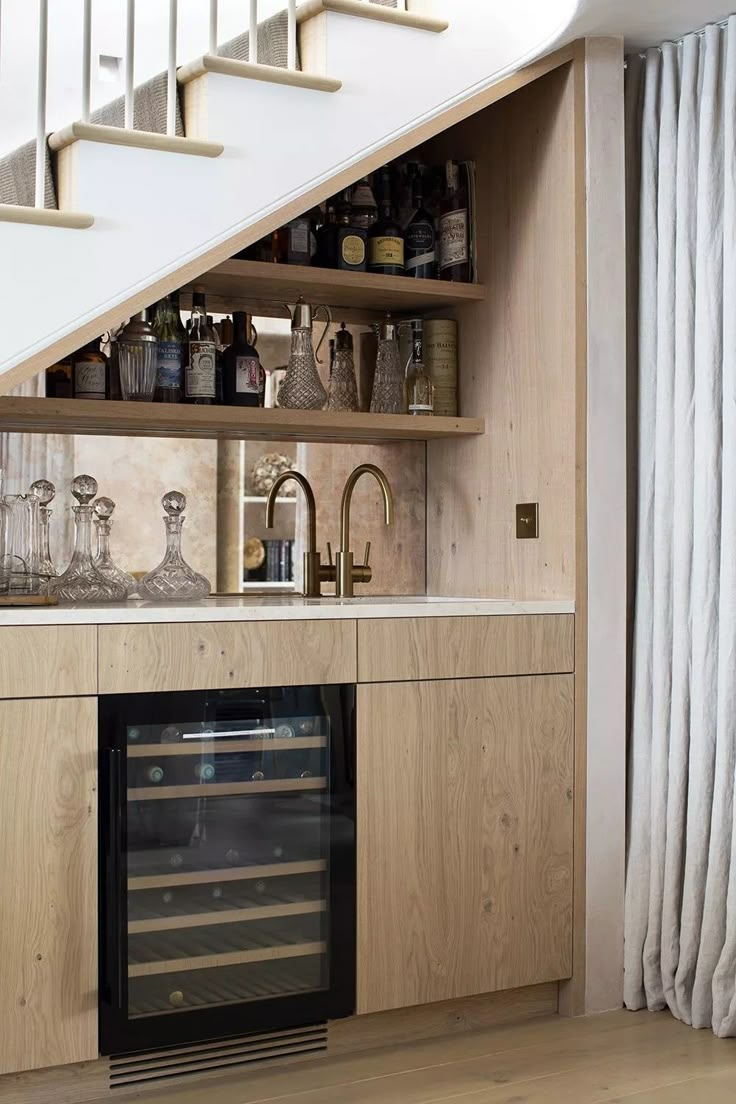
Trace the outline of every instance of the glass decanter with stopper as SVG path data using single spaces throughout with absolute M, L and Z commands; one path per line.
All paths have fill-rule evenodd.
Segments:
M 397 327 L 391 320 L 391 315 L 387 313 L 384 320 L 377 329 L 378 338 L 376 364 L 370 410 L 371 413 L 392 414 L 406 414 L 406 403 L 405 382 L 397 336 Z
M 97 553 L 93 561 L 96 568 L 104 577 L 110 586 L 116 593 L 116 600 L 123 601 L 129 596 L 136 586 L 135 579 L 113 561 L 110 551 L 110 534 L 112 526 L 111 518 L 115 508 L 115 502 L 107 497 L 101 496 L 93 502 L 94 521 L 97 531 Z
M 45 479 L 41 479 L 34 482 L 29 489 L 31 494 L 35 494 L 39 501 L 40 555 L 40 564 L 39 568 L 41 575 L 49 579 L 55 578 L 57 573 L 52 560 L 50 549 L 50 519 L 53 512 L 49 506 L 55 496 L 55 487 L 53 483 Z
M 78 503 L 73 509 L 75 520 L 75 543 L 72 558 L 65 572 L 57 578 L 51 580 L 49 590 L 58 597 L 59 601 L 76 602 L 104 602 L 117 600 L 117 593 L 95 566 L 92 555 L 91 536 L 93 509 L 90 503 L 97 493 L 98 487 L 97 481 L 89 475 L 79 475 L 72 481 L 71 493 Z
M 327 409 L 333 411 L 346 411 L 357 412 L 360 408 L 356 381 L 353 348 L 353 339 L 344 322 L 335 337 L 334 358 L 329 379 Z
M 165 494 L 161 500 L 165 515 L 163 519 L 166 531 L 166 551 L 161 563 L 138 582 L 136 592 L 140 599 L 150 601 L 185 600 L 196 600 L 205 598 L 209 595 L 211 587 L 209 580 L 192 569 L 184 560 L 181 549 L 181 537 L 187 498 L 182 492 L 170 491 Z
M 331 313 L 328 307 L 322 305 L 313 308 L 300 297 L 295 306 L 291 323 L 291 345 L 286 374 L 278 392 L 278 406 L 289 409 L 324 409 L 328 398 L 316 366 L 319 361 L 319 351 L 324 341 L 331 323 Z M 312 330 L 312 320 L 320 310 L 325 312 L 327 322 L 316 351 L 313 347 Z

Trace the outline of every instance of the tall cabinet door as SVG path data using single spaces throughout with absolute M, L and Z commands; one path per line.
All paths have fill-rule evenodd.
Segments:
M 444 1000 L 566 978 L 571 969 L 573 762 L 573 675 L 361 685 L 358 691 L 358 1012 L 365 1013 Z
M 95 698 L 0 701 L 0 975 L 0 1074 L 97 1059 L 97 861 L 96 750 L 97 707 Z

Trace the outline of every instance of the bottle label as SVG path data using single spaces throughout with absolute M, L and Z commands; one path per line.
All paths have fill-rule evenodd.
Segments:
M 370 240 L 370 266 L 404 266 L 404 241 L 402 237 L 388 236 L 378 236 Z
M 157 355 L 157 389 L 180 389 L 182 385 L 183 349 L 181 343 L 176 341 L 159 341 Z
M 410 224 L 406 232 L 405 241 L 407 256 L 405 268 L 408 273 L 421 266 L 433 265 L 435 260 L 435 236 L 433 227 L 429 223 L 423 222 Z
M 468 259 L 468 209 L 455 210 L 440 217 L 440 268 L 444 270 L 446 268 L 467 263 Z
M 342 258 L 345 263 L 352 266 L 362 265 L 364 263 L 366 254 L 365 243 L 362 237 L 352 234 L 348 234 L 342 240 L 341 248 L 342 250 Z
M 310 235 L 308 226 L 294 226 L 290 228 L 290 242 L 289 246 L 290 252 L 304 254 L 309 253 L 310 243 Z
M 186 371 L 185 381 L 187 397 L 209 398 L 214 399 L 216 395 L 216 350 L 214 342 L 189 342 L 189 361 Z
M 106 395 L 105 383 L 106 371 L 105 363 L 97 361 L 80 361 L 75 364 L 74 373 L 74 393 L 76 398 L 91 399 L 105 399 Z
M 258 395 L 260 391 L 261 366 L 258 358 L 250 356 L 237 356 L 235 364 L 235 389 L 237 394 L 253 394 Z

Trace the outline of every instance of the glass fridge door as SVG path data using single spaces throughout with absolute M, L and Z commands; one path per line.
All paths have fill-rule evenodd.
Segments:
M 355 911 L 354 802 L 354 691 L 352 687 L 302 687 L 245 691 L 120 696 L 100 699 L 103 781 L 110 803 L 102 824 L 102 1049 L 111 1053 L 312 1023 L 352 1013 L 354 1002 Z

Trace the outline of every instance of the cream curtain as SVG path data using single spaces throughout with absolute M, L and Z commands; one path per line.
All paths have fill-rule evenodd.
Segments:
M 736 17 L 728 23 L 630 60 L 627 87 L 631 169 L 639 200 L 631 237 L 637 244 L 638 328 L 638 423 L 636 592 L 633 635 L 629 834 L 626 901 L 625 1001 L 629 1008 L 669 1009 L 685 1022 L 723 1036 L 736 1035 L 736 849 L 734 807 L 736 756 Z

